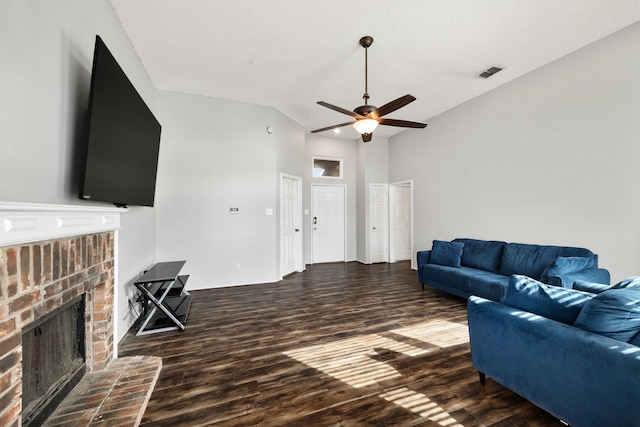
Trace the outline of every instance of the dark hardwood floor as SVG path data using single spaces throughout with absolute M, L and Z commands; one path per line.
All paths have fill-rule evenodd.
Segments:
M 119 345 L 119 355 L 155 355 L 163 358 L 163 369 L 142 421 L 144 426 L 192 426 L 213 425 L 236 426 L 510 426 L 561 426 L 558 420 L 488 378 L 485 386 L 480 385 L 470 360 L 465 301 L 430 288 L 423 291 L 408 263 L 364 265 L 354 262 L 311 265 L 304 273 L 295 273 L 276 283 L 195 291 L 186 330 L 137 337 L 131 331 Z

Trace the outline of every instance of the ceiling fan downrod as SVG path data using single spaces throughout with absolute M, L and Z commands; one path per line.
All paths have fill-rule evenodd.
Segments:
M 368 91 L 368 48 L 372 45 L 373 41 L 373 37 L 369 36 L 363 36 L 359 41 L 360 45 L 365 49 L 365 91 L 363 95 L 364 103 L 365 107 L 368 103 L 369 96 Z

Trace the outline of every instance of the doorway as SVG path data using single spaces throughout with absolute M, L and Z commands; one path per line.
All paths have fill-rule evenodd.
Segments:
M 312 263 L 336 262 L 347 260 L 345 255 L 346 249 L 346 215 L 345 211 L 346 203 L 346 191 L 344 185 L 326 185 L 312 184 L 311 199 L 312 208 L 311 221 L 312 257 Z
M 389 188 L 387 184 L 370 184 L 369 193 L 369 225 L 369 259 L 370 263 L 380 263 L 389 261 L 388 230 L 388 216 L 389 207 L 388 190 Z
M 393 262 L 410 259 L 412 268 L 415 268 L 413 253 L 413 181 L 396 182 L 389 185 L 390 209 L 390 262 Z
M 283 277 L 297 271 L 303 271 L 302 252 L 302 234 L 301 230 L 302 219 L 301 215 L 302 197 L 302 179 L 298 177 L 281 174 L 280 203 L 280 262 L 281 266 L 280 275 Z

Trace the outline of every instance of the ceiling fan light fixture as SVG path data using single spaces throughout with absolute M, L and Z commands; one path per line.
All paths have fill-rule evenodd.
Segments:
M 353 123 L 353 128 L 361 134 L 365 134 L 372 133 L 376 129 L 379 124 L 377 120 L 372 119 L 368 118 L 369 119 L 360 119 Z

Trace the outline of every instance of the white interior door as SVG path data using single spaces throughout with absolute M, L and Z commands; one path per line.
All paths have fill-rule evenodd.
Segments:
M 412 259 L 413 242 L 412 240 L 413 230 L 413 221 L 412 214 L 413 210 L 412 189 L 412 183 L 408 183 L 392 184 L 390 187 L 391 201 L 391 262 Z
M 370 263 L 388 262 L 388 184 L 370 184 L 369 206 L 370 218 L 369 243 L 370 241 Z
M 312 241 L 312 262 L 316 263 L 345 261 L 345 229 L 346 225 L 345 218 L 345 186 L 312 185 L 312 212 L 311 219 Z
M 296 271 L 302 271 L 302 259 L 301 204 L 301 179 L 296 177 L 288 176 L 283 174 L 281 177 L 281 188 L 280 196 L 281 200 L 280 219 L 281 276 L 283 277 Z

